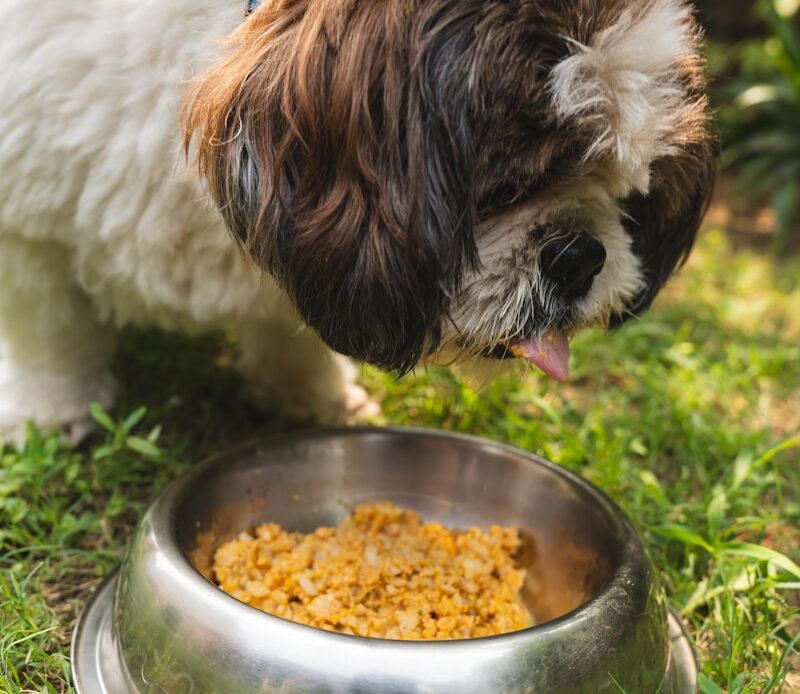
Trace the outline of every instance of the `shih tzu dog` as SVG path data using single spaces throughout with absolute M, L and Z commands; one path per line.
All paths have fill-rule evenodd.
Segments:
M 710 193 L 713 166 L 699 29 L 685 0 L 266 0 L 245 17 L 241 0 L 4 0 L 0 5 L 0 91 L 4 104 L 0 114 L 0 437 L 19 438 L 26 420 L 81 433 L 91 401 L 109 404 L 114 389 L 109 369 L 115 326 L 136 322 L 189 330 L 223 327 L 240 335 L 242 372 L 254 388 L 292 412 L 329 416 L 365 401 L 346 356 L 402 373 L 421 363 L 524 358 L 558 380 L 567 378 L 568 337 L 585 325 L 616 325 L 644 311 L 691 247 Z

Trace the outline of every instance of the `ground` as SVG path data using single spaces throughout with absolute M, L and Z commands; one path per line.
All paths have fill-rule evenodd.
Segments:
M 734 251 L 728 236 L 707 231 L 691 261 L 644 319 L 609 336 L 594 330 L 575 339 L 572 384 L 563 388 L 527 371 L 474 389 L 445 370 L 429 370 L 398 380 L 365 368 L 362 381 L 383 404 L 379 423 L 436 427 L 486 436 L 539 453 L 587 477 L 614 497 L 638 525 L 674 604 L 687 619 L 703 662 L 702 692 L 800 692 L 800 464 L 800 329 L 800 260 L 779 260 L 757 246 Z M 233 350 L 221 335 L 192 339 L 142 331 L 125 331 L 116 365 L 124 396 L 111 415 L 96 414 L 106 428 L 77 450 L 34 432 L 24 452 L 0 451 L 0 692 L 69 692 L 69 634 L 76 617 L 98 581 L 114 567 L 141 512 L 164 485 L 206 455 L 247 438 L 302 426 L 262 414 L 241 396 L 241 384 L 229 367 Z

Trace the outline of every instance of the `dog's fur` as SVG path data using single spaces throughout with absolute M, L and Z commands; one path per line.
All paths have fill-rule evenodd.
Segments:
M 364 402 L 348 363 L 326 348 L 402 372 L 420 362 L 486 354 L 519 336 L 622 321 L 643 311 L 690 249 L 711 188 L 712 160 L 698 30 L 684 0 L 268 0 L 245 21 L 239 0 L 4 0 L 0 5 L 0 91 L 6 102 L 0 117 L 0 436 L 19 437 L 25 420 L 81 431 L 90 401 L 110 402 L 113 390 L 109 370 L 114 327 L 130 321 L 183 329 L 228 328 L 241 333 L 243 370 L 252 386 L 294 411 L 327 414 Z M 572 301 L 560 296 L 539 266 L 543 247 L 585 228 L 606 247 L 607 261 L 588 294 Z M 204 202 L 204 188 L 180 160 L 179 110 L 187 90 L 184 143 L 197 158 L 221 215 Z

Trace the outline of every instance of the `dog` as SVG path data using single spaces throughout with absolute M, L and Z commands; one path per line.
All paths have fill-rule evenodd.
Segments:
M 616 326 L 643 312 L 691 248 L 713 184 L 713 147 L 699 27 L 684 0 L 269 0 L 247 11 L 241 0 L 5 0 L 0 5 L 0 90 L 4 105 L 0 113 L 0 438 L 20 442 L 27 421 L 77 437 L 87 430 L 89 403 L 111 404 L 115 387 L 110 371 L 115 329 L 127 323 L 193 331 L 222 327 L 240 337 L 240 369 L 252 389 L 290 413 L 329 420 L 364 404 L 367 395 L 355 384 L 352 357 L 401 374 L 427 363 L 485 364 L 520 356 L 557 380 L 567 379 L 568 337 L 586 325 Z

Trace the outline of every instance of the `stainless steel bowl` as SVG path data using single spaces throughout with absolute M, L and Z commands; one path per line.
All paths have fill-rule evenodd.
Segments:
M 479 439 L 429 431 L 394 429 L 347 429 L 290 435 L 253 444 L 211 459 L 171 485 L 145 515 L 119 573 L 100 590 L 77 627 L 73 639 L 73 673 L 78 693 L 208 692 L 238 694 L 261 692 L 445 693 L 558 692 L 695 693 L 696 671 L 691 647 L 668 608 L 637 534 L 619 508 L 598 490 L 575 475 L 520 450 Z M 339 521 L 357 504 L 372 500 L 391 500 L 451 526 L 514 524 L 523 530 L 522 560 L 530 576 L 522 594 L 540 625 L 518 632 L 489 638 L 444 642 L 405 642 L 347 636 L 300 625 L 258 611 L 223 593 L 208 579 L 213 550 L 221 542 L 268 519 L 302 532 Z

